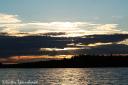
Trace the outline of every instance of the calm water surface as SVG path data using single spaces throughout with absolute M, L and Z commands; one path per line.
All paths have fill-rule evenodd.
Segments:
M 41 69 L 0 69 L 0 85 L 18 85 L 18 83 L 16 84 L 14 84 L 14 82 L 17 82 L 17 80 L 24 81 L 37 81 L 37 83 L 33 84 L 20 84 L 23 85 L 128 85 L 128 68 L 45 68 Z M 7 81 L 11 84 L 4 83 L 2 82 L 6 80 L 9 80 Z M 13 80 L 13 83 L 12 82 Z

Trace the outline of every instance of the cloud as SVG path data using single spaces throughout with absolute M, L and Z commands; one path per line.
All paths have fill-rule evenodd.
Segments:
M 18 32 L 20 31 L 16 30 L 22 26 L 21 22 L 22 22 L 19 18 L 18 20 L 18 15 L 12 15 L 0 13 L 0 32 L 8 32 L 13 33 Z
M 12 15 L 4 14 L 0 13 L 0 32 L 5 32 L 14 34 L 20 32 L 18 33 L 22 32 L 35 33 L 52 32 L 85 32 L 85 34 L 108 34 L 117 33 L 121 33 L 122 31 L 118 29 L 118 24 L 97 24 L 89 22 L 46 22 L 48 23 L 42 22 L 29 22 L 25 23 L 25 22 L 19 19 L 18 20 L 18 15 Z
M 100 34 L 113 33 L 120 32 L 120 30 L 118 30 L 118 24 L 95 24 L 88 22 L 50 22 L 48 23 L 28 23 L 23 26 L 23 30 L 22 28 L 21 31 L 26 32 L 24 31 L 31 32 L 39 33 L 46 32 L 86 32 L 88 34 Z M 27 29 L 24 29 L 25 28 Z
M 85 51 L 90 49 L 97 48 L 96 50 L 98 50 L 97 46 L 98 47 L 102 46 L 106 46 L 106 47 L 102 49 L 105 49 L 104 52 L 107 50 L 109 51 L 109 49 L 106 49 L 105 48 L 109 45 L 116 44 L 121 45 L 125 45 L 128 50 L 128 45 L 126 46 L 126 45 L 128 42 L 127 37 L 128 39 L 128 34 L 116 34 L 112 35 L 90 35 L 86 36 L 83 40 L 83 37 L 66 38 L 58 37 L 53 37 L 35 36 L 26 36 L 22 37 L 6 36 L 0 36 L 0 47 L 2 50 L 0 52 L 0 58 L 4 58 L 12 56 L 28 56 L 51 55 L 49 56 L 58 55 L 72 55 L 77 54 L 77 50 L 86 50 L 83 52 L 80 51 L 80 55 L 82 52 L 82 54 L 86 53 Z M 119 50 L 123 52 L 126 50 Z M 70 45 L 69 47 L 69 44 L 72 44 L 72 46 Z M 114 49 L 113 46 L 112 49 Z M 103 50 L 99 49 L 100 50 L 102 51 Z M 126 51 L 128 51 L 127 49 Z M 111 48 L 110 49 L 111 51 Z
M 0 13 L 0 23 L 18 23 L 22 21 L 17 18 L 19 16 L 17 15 L 11 15 Z
M 83 22 L 50 22 L 48 23 L 27 23 L 24 28 L 26 28 L 30 29 L 29 31 L 31 32 L 31 27 L 33 30 L 32 31 L 37 32 L 64 32 L 75 31 L 79 31 L 82 29 L 79 27 L 84 25 L 85 27 L 86 23 L 87 22 L 81 23 Z
M 17 29 L 19 29 L 25 24 L 17 23 L 10 24 L 12 23 L 8 24 L 3 24 L 2 28 L 4 28 L 0 31 L 2 32 L 13 33 L 21 32 Z
M 86 50 L 88 49 L 84 50 L 84 53 L 89 54 L 99 54 L 97 55 L 102 54 L 127 54 L 128 52 L 128 46 L 127 45 L 119 44 L 110 44 L 106 45 L 103 45 L 97 46 L 94 48 L 93 48 Z
M 118 29 L 118 24 L 107 24 L 101 25 L 103 24 L 99 25 L 95 28 L 94 27 L 93 31 L 98 31 L 100 33 L 106 33 L 104 34 L 108 33 L 106 34 L 113 33 L 120 33 L 122 31 Z
M 128 39 L 126 39 L 124 40 L 117 43 L 119 44 L 123 44 L 128 45 Z

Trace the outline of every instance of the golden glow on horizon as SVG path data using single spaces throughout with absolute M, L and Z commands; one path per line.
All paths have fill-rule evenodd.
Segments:
M 14 56 L 7 58 L 0 58 L 0 62 L 5 64 L 9 64 L 7 63 L 12 64 L 13 64 L 21 62 L 25 62 L 29 61 L 30 62 L 35 60 L 39 61 L 44 60 L 60 60 L 65 58 L 68 59 L 72 58 L 73 55 L 62 55 L 50 56 L 45 55 L 41 56 Z

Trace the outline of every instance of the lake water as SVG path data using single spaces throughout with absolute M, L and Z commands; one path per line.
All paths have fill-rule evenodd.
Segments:
M 0 85 L 128 85 L 128 68 L 42 68 L 40 69 L 0 69 Z

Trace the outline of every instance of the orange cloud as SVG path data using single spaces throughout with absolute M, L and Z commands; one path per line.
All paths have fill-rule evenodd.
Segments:
M 43 55 L 45 56 L 14 56 L 7 58 L 0 58 L 0 62 L 5 64 L 9 63 L 9 64 L 13 63 L 12 64 L 16 63 L 25 62 L 37 61 L 46 60 L 59 60 L 65 58 L 70 58 L 74 55 L 61 55 L 53 56 L 49 56 L 45 55 L 47 56 Z

